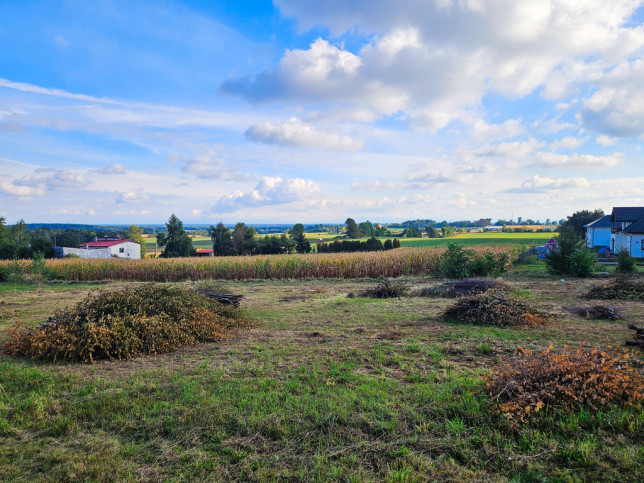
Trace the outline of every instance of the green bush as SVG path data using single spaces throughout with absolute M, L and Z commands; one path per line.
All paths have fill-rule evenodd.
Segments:
M 596 256 L 593 251 L 585 248 L 582 248 L 574 251 L 570 256 L 569 261 L 569 268 L 568 273 L 575 277 L 584 278 L 590 276 L 594 270 L 596 262 Z
M 482 256 L 471 250 L 467 250 L 456 244 L 449 244 L 447 250 L 441 257 L 439 264 L 439 271 L 442 277 L 447 278 L 464 278 L 474 276 L 499 276 L 506 273 L 509 257 L 507 253 L 496 254 L 492 252 L 485 252 Z
M 635 271 L 635 259 L 625 250 L 620 250 L 617 255 L 617 265 L 616 269 L 617 273 L 625 274 L 634 273 Z
M 545 261 L 548 271 L 553 274 L 560 275 L 569 275 L 582 278 L 591 275 L 594 270 L 596 262 L 596 256 L 591 250 L 581 247 L 582 241 L 578 237 L 574 229 L 569 226 L 562 226 L 558 238 L 557 236 L 558 247 L 550 252 L 546 257 Z

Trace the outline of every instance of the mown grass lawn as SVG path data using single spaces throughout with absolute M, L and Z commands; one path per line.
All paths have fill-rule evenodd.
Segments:
M 376 283 L 370 280 L 253 281 L 222 283 L 219 289 L 245 294 L 244 306 L 257 325 L 221 343 L 203 344 L 165 355 L 87 365 L 41 364 L 0 356 L 0 481 L 221 480 L 256 481 L 270 479 L 375 481 L 477 480 L 640 481 L 644 466 L 644 410 L 589 411 L 582 408 L 570 415 L 547 414 L 517 432 L 490 410 L 491 399 L 482 392 L 481 377 L 502 360 L 512 361 L 518 346 L 536 349 L 563 345 L 620 343 L 631 337 L 624 321 L 589 321 L 570 314 L 565 308 L 586 303 L 578 298 L 594 281 L 567 281 L 526 273 L 508 276 L 510 283 L 533 304 L 556 313 L 559 321 L 541 330 L 485 328 L 442 321 L 438 315 L 452 301 L 441 298 L 412 297 L 384 300 L 346 297 Z M 112 284 L 9 285 L 0 285 L 0 341 L 6 337 L 6 328 L 18 320 L 34 324 L 50 315 L 54 307 L 71 304 L 89 292 Z M 642 302 L 616 302 L 626 321 L 642 324 Z M 436 279 L 412 278 L 402 280 L 413 290 L 436 284 Z M 642 354 L 633 354 L 636 361 L 643 362 Z

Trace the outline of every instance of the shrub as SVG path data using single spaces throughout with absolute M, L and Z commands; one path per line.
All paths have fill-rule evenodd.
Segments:
M 515 326 L 537 327 L 545 324 L 552 319 L 551 315 L 543 313 L 529 306 L 524 302 L 513 296 L 508 295 L 505 291 L 500 290 L 470 297 L 464 297 L 460 299 L 443 313 L 443 318 L 449 320 L 458 320 L 462 322 L 480 325 L 489 325 L 502 327 Z
M 593 287 L 584 295 L 584 298 L 591 299 L 608 299 L 631 300 L 640 300 L 644 301 L 644 281 L 632 279 L 620 278 L 615 280 Z
M 139 287 L 104 293 L 86 298 L 71 309 L 57 313 L 48 323 L 31 329 L 15 326 L 9 331 L 9 339 L 2 347 L 3 352 L 14 357 L 26 357 L 36 360 L 82 362 L 94 362 L 101 359 L 126 359 L 142 354 L 153 354 L 165 352 L 200 342 L 221 340 L 233 329 L 248 325 L 240 311 L 184 289 L 147 284 Z
M 507 266 L 509 262 L 509 257 L 507 253 L 500 253 L 496 254 L 490 251 L 480 254 L 472 250 L 467 250 L 460 246 L 455 244 L 449 244 L 447 250 L 441 257 L 439 265 L 439 271 L 441 275 L 446 278 L 463 278 L 471 276 L 498 276 L 504 274 L 507 270 Z
M 617 273 L 624 274 L 629 274 L 635 272 L 635 259 L 625 250 L 620 250 L 617 255 L 617 265 L 616 269 Z
M 520 361 L 504 365 L 486 378 L 486 392 L 494 400 L 495 409 L 517 424 L 524 423 L 531 417 L 542 410 L 562 410 L 566 412 L 577 410 L 580 406 L 595 410 L 617 406 L 629 406 L 638 407 L 642 405 L 644 381 L 640 373 L 627 363 L 628 354 L 609 349 L 601 352 L 598 348 L 586 349 L 581 346 L 577 348 L 566 347 L 558 353 L 552 351 L 552 347 L 538 354 L 519 348 L 519 354 L 523 357 Z
M 545 261 L 548 271 L 553 274 L 560 275 L 569 275 L 582 278 L 587 277 L 592 274 L 596 261 L 596 254 L 587 248 L 580 248 L 581 241 L 572 227 L 563 225 L 560 229 L 560 235 L 556 238 L 559 245 L 546 256 Z

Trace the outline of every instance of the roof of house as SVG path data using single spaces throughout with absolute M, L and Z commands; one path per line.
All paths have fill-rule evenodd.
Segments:
M 625 228 L 623 231 L 626 233 L 633 234 L 644 234 L 644 217 L 641 218 Z
M 611 222 L 633 222 L 638 220 L 644 216 L 644 207 L 614 207 L 612 211 L 611 218 Z
M 118 240 L 104 240 L 92 241 L 84 243 L 78 245 L 78 247 L 110 247 L 121 244 L 127 242 L 135 243 L 139 244 L 140 243 L 127 239 L 120 239 Z
M 584 226 L 586 228 L 590 227 L 595 228 L 612 228 L 611 215 L 606 215 Z
M 196 252 L 200 254 L 207 254 L 212 253 L 215 251 L 212 249 L 196 249 Z

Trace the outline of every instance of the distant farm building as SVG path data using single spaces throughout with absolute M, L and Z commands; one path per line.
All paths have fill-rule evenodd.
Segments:
M 141 259 L 141 249 L 139 243 L 126 239 L 122 239 L 118 237 L 95 237 L 94 241 L 84 243 L 75 248 L 67 247 L 57 247 L 55 250 L 57 257 L 63 257 L 67 255 L 75 255 L 81 258 L 89 258 L 108 259 L 112 257 L 130 259 Z
M 212 249 L 196 249 L 197 256 L 204 257 L 210 257 L 214 256 L 214 250 Z

